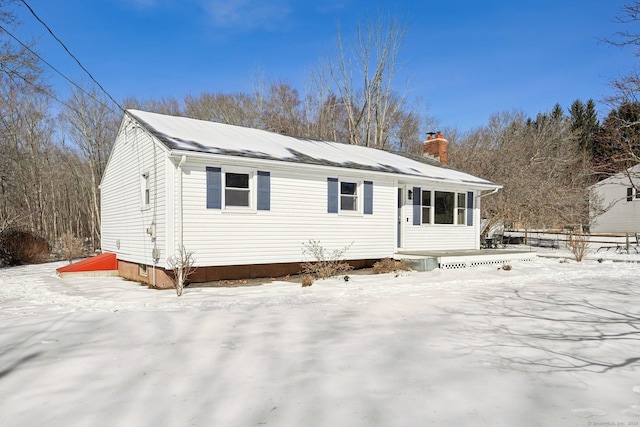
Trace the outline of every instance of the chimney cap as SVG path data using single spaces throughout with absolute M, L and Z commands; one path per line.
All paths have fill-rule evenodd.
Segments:
M 444 137 L 441 131 L 429 131 L 431 132 L 427 132 L 427 140 L 440 139 L 444 139 Z

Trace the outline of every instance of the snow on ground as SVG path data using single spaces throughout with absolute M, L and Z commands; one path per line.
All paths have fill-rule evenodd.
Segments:
M 608 259 L 564 263 L 553 257 L 513 264 L 510 271 L 491 266 L 463 270 L 377 275 L 351 274 L 351 280 L 333 279 L 317 282 L 310 288 L 282 281 L 256 286 L 221 288 L 187 288 L 180 299 L 173 290 L 157 291 L 117 278 L 57 278 L 54 273 L 60 263 L 0 269 L 0 423 L 4 426 L 343 426 L 559 426 L 640 425 L 640 288 L 638 282 L 639 264 L 612 260 L 640 261 L 640 255 L 608 255 Z

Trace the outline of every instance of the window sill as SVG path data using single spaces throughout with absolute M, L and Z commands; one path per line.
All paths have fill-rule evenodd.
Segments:
M 339 216 L 352 217 L 360 217 L 364 216 L 362 212 L 354 211 L 339 211 L 338 214 Z
M 221 210 L 221 213 L 226 214 L 256 214 L 257 210 L 253 208 L 247 207 L 248 208 L 236 207 L 229 207 Z

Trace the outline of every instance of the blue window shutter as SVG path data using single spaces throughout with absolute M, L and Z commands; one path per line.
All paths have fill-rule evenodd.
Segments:
M 364 214 L 373 214 L 373 182 L 369 181 L 364 181 Z
M 270 210 L 270 172 L 258 171 L 257 174 L 257 210 Z
M 206 205 L 208 209 L 221 209 L 221 197 L 222 193 L 221 176 L 221 168 L 217 167 L 206 167 Z
M 421 225 L 421 187 L 413 187 L 412 191 L 413 195 L 413 225 Z
M 339 183 L 337 178 L 328 178 L 328 213 L 338 213 L 339 201 Z
M 467 192 L 467 225 L 469 226 L 473 226 L 474 206 L 474 193 L 472 192 Z

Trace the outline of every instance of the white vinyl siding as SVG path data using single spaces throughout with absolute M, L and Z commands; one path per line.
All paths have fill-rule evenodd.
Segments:
M 126 116 L 111 153 L 100 187 L 101 193 L 101 238 L 103 251 L 117 253 L 118 259 L 143 264 L 152 264 L 152 251 L 155 244 L 160 250 L 161 256 L 166 255 L 166 214 L 167 210 L 166 183 L 167 166 L 172 164 L 167 156 L 167 151 L 159 144 L 154 145 L 148 133 L 139 128 L 128 126 L 130 121 Z M 155 242 L 147 231 L 155 220 Z
M 590 225 L 590 231 L 594 233 L 634 233 L 640 231 L 640 199 L 636 198 L 638 193 L 632 190 L 630 195 L 629 192 L 630 184 L 627 176 L 623 175 L 617 175 L 602 181 L 591 188 L 596 196 L 593 200 L 599 200 L 599 205 L 600 214 L 595 217 Z
M 205 166 L 219 166 L 224 170 L 232 166 L 226 164 L 218 165 L 208 162 L 194 161 L 185 165 L 183 180 L 184 227 L 184 246 L 193 251 L 198 265 L 234 265 L 297 262 L 302 261 L 302 244 L 311 240 L 317 240 L 328 250 L 340 249 L 352 245 L 345 254 L 346 259 L 373 259 L 393 256 L 395 240 L 396 191 L 393 181 L 373 181 L 373 215 L 327 215 L 327 173 L 312 173 L 301 167 L 300 172 L 270 169 L 270 210 L 235 211 L 206 209 Z

